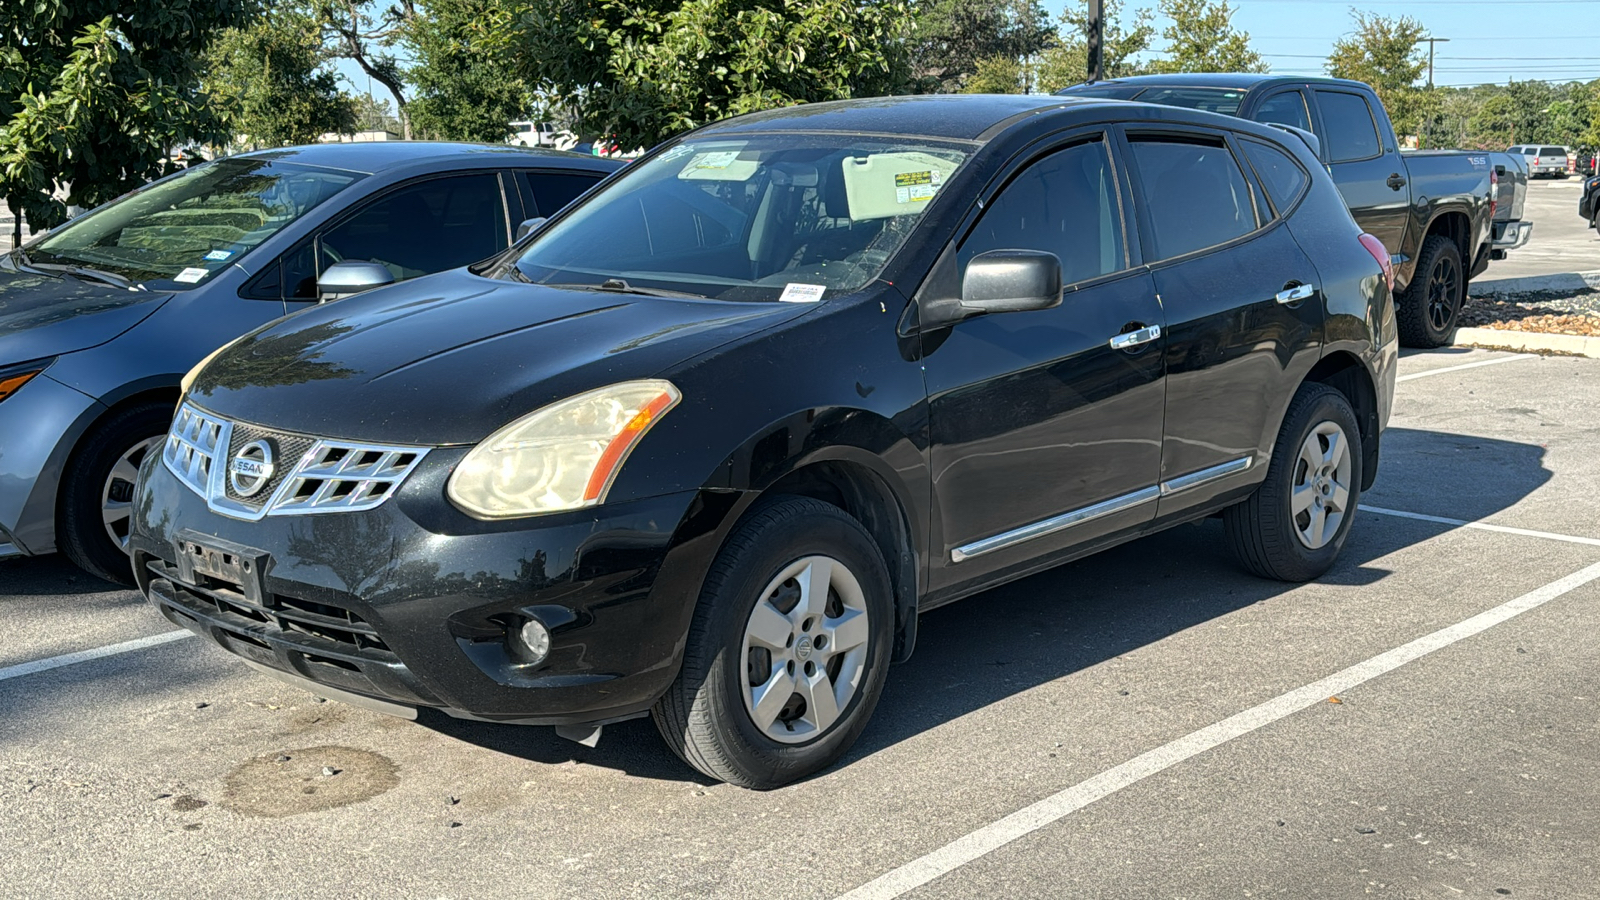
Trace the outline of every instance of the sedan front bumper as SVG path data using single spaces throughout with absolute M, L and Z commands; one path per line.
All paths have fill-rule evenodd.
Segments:
M 265 518 L 253 523 L 215 513 L 152 454 L 142 469 L 131 541 L 138 587 L 166 618 L 242 658 L 337 700 L 348 693 L 396 715 L 429 706 L 463 718 L 551 725 L 605 722 L 647 711 L 675 678 L 702 575 L 715 551 L 715 532 L 733 497 L 686 492 L 554 516 L 491 524 L 466 518 L 444 500 L 443 484 L 462 451 L 435 451 L 390 501 L 370 511 Z M 530 617 L 547 625 L 553 645 L 544 661 L 532 664 L 515 636 Z

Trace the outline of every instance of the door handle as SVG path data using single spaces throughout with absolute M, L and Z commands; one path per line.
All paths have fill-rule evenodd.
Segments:
M 1157 324 L 1113 336 L 1108 343 L 1112 349 L 1127 349 L 1154 341 L 1160 338 L 1162 331 L 1161 326 Z
M 1408 183 L 1406 178 L 1397 173 L 1392 173 L 1385 182 L 1393 190 L 1398 191 Z
M 1287 305 L 1296 303 L 1312 297 L 1316 290 L 1314 285 L 1308 284 L 1298 284 L 1276 293 L 1275 298 L 1278 303 Z

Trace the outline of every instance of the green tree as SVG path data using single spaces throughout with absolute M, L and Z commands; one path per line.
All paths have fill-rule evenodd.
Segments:
M 1231 20 L 1236 9 L 1223 0 L 1161 0 L 1161 12 L 1172 21 L 1162 30 L 1162 36 L 1170 43 L 1165 52 L 1167 58 L 1156 61 L 1152 67 L 1154 71 L 1165 73 L 1194 72 L 1266 72 L 1269 68 L 1260 54 L 1251 48 L 1249 34 L 1234 29 Z
M 531 93 L 519 73 L 517 55 L 493 36 L 493 24 L 508 21 L 513 12 L 512 0 L 417 0 L 417 15 L 404 22 L 400 41 L 414 61 L 404 72 L 414 89 L 408 113 L 418 134 L 435 139 L 500 142 L 511 136 L 510 122 L 523 118 L 532 106 Z
M 1046 12 L 1037 0 L 922 0 L 916 11 L 916 23 L 910 39 L 910 52 L 916 74 L 927 90 L 958 91 L 987 64 L 991 77 L 1002 60 L 1011 60 L 1020 74 L 1020 60 L 1038 54 L 1054 42 L 1054 34 Z
M 227 134 L 202 94 L 200 50 L 222 29 L 243 24 L 251 11 L 244 0 L 8 0 L 0 5 L 0 190 L 13 214 L 24 214 L 36 229 L 55 226 L 65 217 L 65 205 L 92 206 L 107 201 L 160 173 L 170 147 L 191 143 L 216 143 Z
M 1504 92 L 1498 92 L 1487 98 L 1469 120 L 1468 127 L 1473 143 L 1481 147 L 1505 147 L 1516 143 L 1513 137 L 1517 118 L 1515 101 Z
M 322 33 L 324 45 L 332 55 L 352 61 L 373 80 L 384 86 L 394 98 L 403 135 L 407 140 L 412 137 L 404 68 L 394 51 L 401 40 L 407 24 L 416 17 L 415 0 L 307 0 Z
M 964 93 L 1009 94 L 1023 93 L 1024 64 L 1014 57 L 1004 56 L 996 56 L 978 61 L 975 72 L 968 78 L 960 91 Z
M 1050 92 L 1088 80 L 1087 36 L 1089 32 L 1088 0 L 1070 0 L 1060 18 L 1057 44 L 1044 53 L 1037 66 L 1037 83 L 1039 91 Z M 1147 73 L 1149 67 L 1135 58 L 1149 50 L 1155 31 L 1152 21 L 1153 15 L 1149 9 L 1140 9 L 1134 14 L 1131 25 L 1122 24 L 1122 0 L 1105 0 L 1104 55 L 1103 61 L 1106 78 L 1117 78 Z
M 1364 82 L 1374 89 L 1387 110 L 1398 134 L 1415 134 L 1420 129 L 1423 103 L 1415 84 L 1426 67 L 1426 58 L 1416 42 L 1425 32 L 1419 20 L 1406 16 L 1388 17 L 1352 9 L 1355 32 L 1338 40 L 1326 63 L 1328 72 L 1333 76 Z
M 254 147 L 312 143 L 325 133 L 349 133 L 356 126 L 354 101 L 341 90 L 322 43 L 317 21 L 303 10 L 289 5 L 272 9 L 248 26 L 224 30 L 207 50 L 205 84 L 218 112 L 233 130 Z
M 902 92 L 910 86 L 905 40 L 912 21 L 906 0 L 527 0 L 524 10 L 503 26 L 502 36 L 523 63 L 523 79 L 533 90 L 570 110 L 578 132 L 586 137 L 613 136 L 624 147 L 649 146 L 673 134 L 731 115 L 806 102 Z
M 387 131 L 398 134 L 401 128 L 400 123 L 394 112 L 394 107 L 387 99 L 377 98 L 365 93 L 354 94 L 355 114 L 356 118 L 355 125 L 356 130 L 365 132 L 376 131 Z

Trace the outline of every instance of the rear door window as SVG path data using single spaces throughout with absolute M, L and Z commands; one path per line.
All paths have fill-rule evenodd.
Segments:
M 974 255 L 992 250 L 1017 249 L 1046 251 L 1058 255 L 1063 267 L 1063 283 L 1070 285 L 1122 270 L 1126 267 L 1123 227 L 1118 191 L 1105 141 L 1097 140 L 1058 150 L 1031 164 L 1000 193 L 963 243 L 957 257 L 961 272 Z
M 1288 125 L 1310 131 L 1314 131 L 1303 95 L 1298 91 L 1286 91 L 1272 96 L 1264 100 L 1257 109 L 1253 117 L 1255 121 L 1272 124 Z
M 521 173 L 534 198 L 536 210 L 531 216 L 551 217 L 599 181 L 601 176 L 589 174 L 528 171 Z
M 1288 154 L 1266 143 L 1247 139 L 1240 142 L 1245 156 L 1261 181 L 1280 215 L 1294 204 L 1309 184 L 1310 178 L 1303 168 Z
M 1129 136 L 1133 177 L 1142 195 L 1154 245 L 1151 260 L 1172 258 L 1229 241 L 1253 231 L 1258 226 L 1248 183 L 1222 137 Z
M 1347 92 L 1317 90 L 1316 94 L 1321 110 L 1325 128 L 1324 139 L 1328 145 L 1329 158 L 1333 163 L 1367 159 L 1378 156 L 1381 151 L 1376 125 L 1366 99 L 1361 95 Z

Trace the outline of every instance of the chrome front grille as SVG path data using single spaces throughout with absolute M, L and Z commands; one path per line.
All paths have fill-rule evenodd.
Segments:
M 370 444 L 319 438 L 223 420 L 185 402 L 176 415 L 163 452 L 163 462 L 184 484 L 204 498 L 213 511 L 239 519 L 257 520 L 269 515 L 300 515 L 370 510 L 388 499 L 428 452 L 423 447 Z M 261 477 L 262 487 L 247 486 L 250 495 L 241 494 L 229 471 L 234 459 L 251 445 L 265 444 L 271 453 L 272 471 Z

